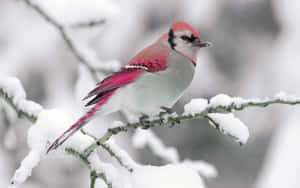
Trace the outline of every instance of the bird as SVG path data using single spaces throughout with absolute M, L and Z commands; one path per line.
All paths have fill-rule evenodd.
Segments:
M 94 106 L 90 109 L 51 144 L 46 153 L 57 148 L 61 145 L 71 136 L 89 122 L 95 114 L 104 116 L 117 111 L 123 111 L 129 122 L 134 122 L 141 121 L 141 117 L 151 117 L 157 115 L 162 110 L 169 111 L 182 95 L 192 81 L 195 71 L 198 52 L 201 48 L 211 46 L 210 42 L 200 40 L 200 36 L 194 28 L 186 22 L 174 20 L 171 25 L 168 31 L 152 44 L 142 50 L 125 65 L 121 67 L 118 71 L 113 73 L 98 83 L 96 87 L 88 93 L 82 100 L 90 99 L 85 106 Z

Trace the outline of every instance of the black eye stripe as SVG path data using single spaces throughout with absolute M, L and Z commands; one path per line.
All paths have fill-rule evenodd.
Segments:
M 191 39 L 189 37 L 184 35 L 185 36 L 181 36 L 181 39 L 188 41 Z
M 174 38 L 175 38 L 173 29 L 170 29 L 168 35 L 168 42 L 171 48 L 174 49 L 176 45 L 174 42 Z
M 184 35 L 180 37 L 181 39 L 189 42 L 193 42 L 197 37 L 195 37 L 192 33 L 191 37 L 189 37 L 185 35 Z

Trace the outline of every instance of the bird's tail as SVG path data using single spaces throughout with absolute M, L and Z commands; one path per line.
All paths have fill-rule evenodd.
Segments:
M 48 149 L 47 152 L 48 154 L 48 152 L 57 148 L 61 145 L 71 136 L 77 131 L 83 127 L 91 118 L 98 110 L 101 106 L 105 104 L 112 95 L 117 88 L 114 88 L 114 89 L 107 91 L 104 93 L 100 93 L 95 96 L 88 104 L 95 104 L 93 108 L 92 108 L 83 116 L 75 123 L 68 129 L 59 137 L 54 141 Z
M 52 150 L 56 149 L 61 145 L 71 136 L 77 131 L 83 127 L 88 122 L 98 109 L 101 106 L 96 104 L 93 108 L 92 108 L 83 116 L 75 123 L 71 126 L 60 136 L 53 142 L 49 148 L 48 147 L 47 153 Z

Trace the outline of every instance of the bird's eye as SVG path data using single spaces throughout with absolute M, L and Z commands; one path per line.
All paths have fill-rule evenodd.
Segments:
M 187 41 L 191 40 L 190 39 L 189 37 L 184 35 L 185 36 L 181 36 L 181 39 Z

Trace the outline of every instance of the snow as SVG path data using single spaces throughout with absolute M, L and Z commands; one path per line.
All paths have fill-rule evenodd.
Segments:
M 132 140 L 134 147 L 139 148 L 143 148 L 147 146 L 148 146 L 153 153 L 157 156 L 168 161 L 169 162 L 175 163 L 179 162 L 179 156 L 177 151 L 176 148 L 172 147 L 166 147 L 163 143 L 160 138 L 159 138 L 150 130 L 145 130 L 138 129 L 135 133 L 132 139 Z
M 186 159 L 181 163 L 188 167 L 194 170 L 200 174 L 202 176 L 206 178 L 214 178 L 218 176 L 218 172 L 216 168 L 211 164 L 210 164 L 205 161 L 200 160 L 196 161 L 188 160 L 190 159 Z
M 207 105 L 207 99 L 202 99 L 200 98 L 196 99 L 192 99 L 190 103 L 186 104 L 184 108 L 185 109 L 183 115 L 194 115 L 202 112 L 207 108 L 211 108 L 224 107 L 226 108 L 231 106 L 232 105 L 237 106 L 235 107 L 240 107 L 245 104 L 250 103 L 260 103 L 267 102 L 273 100 L 279 100 L 287 102 L 291 102 L 300 101 L 300 97 L 292 96 L 294 95 L 289 95 L 282 91 L 281 91 L 273 97 L 265 97 L 262 99 L 256 98 L 248 99 L 244 99 L 240 97 L 231 97 L 225 94 L 219 94 L 212 98 L 211 99 Z
M 204 183 L 200 176 L 193 170 L 189 168 L 184 165 L 175 165 L 171 165 L 159 166 L 142 166 L 138 168 L 132 173 L 131 180 L 132 184 L 132 188 L 186 188 L 205 188 Z
M 300 101 L 300 97 L 298 97 L 291 95 L 286 94 L 284 91 L 280 91 L 279 93 L 275 95 L 274 99 L 278 99 L 284 101 L 292 101 L 290 102 L 296 101 Z
M 235 140 L 241 144 L 246 144 L 249 137 L 249 132 L 248 128 L 244 123 L 234 116 L 234 114 L 230 113 L 229 114 L 213 113 L 208 114 L 208 115 L 213 121 L 217 123 L 219 127 L 218 128 L 223 134 L 232 136 Z M 216 128 L 216 126 L 212 123 L 214 122 L 209 121 L 212 126 Z
M 93 152 L 89 157 L 88 159 L 90 163 L 92 169 L 95 170 L 100 173 L 104 173 L 106 175 L 108 183 L 109 182 L 113 182 L 117 181 L 118 177 L 118 172 L 117 168 L 115 168 L 112 164 L 101 161 L 99 157 L 96 152 Z
M 110 129 L 111 128 L 121 127 L 125 125 L 124 122 L 120 121 L 115 121 L 110 125 Z
M 103 180 L 99 178 L 97 178 L 95 182 L 95 188 L 107 188 L 107 186 Z
M 30 115 L 37 116 L 40 112 L 42 110 L 42 106 L 32 101 L 26 100 L 26 94 L 23 87 L 21 83 L 18 79 L 14 77 L 10 77 L 3 75 L 0 72 L 0 89 L 4 91 L 8 96 L 8 97 L 12 98 L 12 101 L 15 106 L 17 106 L 17 108 L 29 114 Z
M 233 98 L 232 98 L 229 96 L 225 94 L 219 94 L 217 95 L 210 100 L 210 106 L 214 107 L 223 106 L 229 106 L 234 102 Z
M 192 99 L 189 103 L 184 106 L 184 111 L 183 115 L 190 115 L 194 116 L 196 114 L 200 113 L 205 110 L 208 106 L 208 100 L 206 99 L 196 98 L 198 99 Z
M 110 148 L 113 152 L 114 153 L 119 157 L 120 157 L 121 161 L 126 165 L 129 167 L 135 169 L 133 168 L 137 167 L 137 163 L 131 158 L 129 154 L 118 145 L 115 143 L 114 139 L 110 138 L 112 139 L 109 139 L 106 143 Z
M 43 110 L 39 115 L 37 121 L 34 125 L 29 128 L 27 136 L 27 142 L 30 149 L 29 154 L 25 157 L 20 166 L 16 171 L 14 176 L 12 180 L 15 184 L 19 184 L 24 182 L 31 174 L 32 169 L 37 166 L 42 158 L 46 156 L 46 151 L 50 144 L 59 136 L 74 122 L 63 109 L 52 109 L 50 110 Z M 61 146 L 56 150 L 49 153 L 49 155 L 53 153 L 56 154 L 65 154 L 64 149 L 67 147 L 71 147 L 79 152 L 84 150 L 87 146 L 94 141 L 88 136 L 82 135 L 80 131 L 75 134 Z
M 17 169 L 11 181 L 11 184 L 15 184 L 17 185 L 23 183 L 30 175 L 31 177 L 32 169 L 38 165 L 41 159 L 41 151 L 37 150 L 31 150 L 29 153 L 23 160 L 20 167 Z

